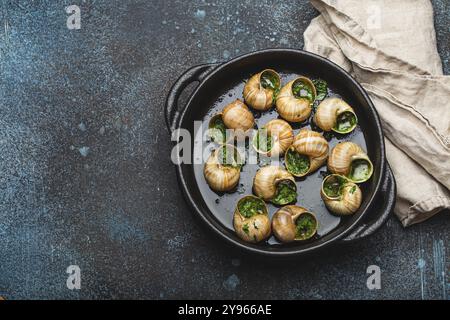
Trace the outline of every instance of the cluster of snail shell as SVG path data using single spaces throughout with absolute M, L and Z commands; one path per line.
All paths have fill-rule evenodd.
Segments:
M 297 123 L 302 122 L 310 117 L 317 93 L 313 82 L 309 79 L 301 76 L 289 82 L 281 88 L 281 79 L 277 72 L 271 69 L 266 69 L 252 76 L 247 82 L 243 90 L 244 102 L 238 99 L 228 105 L 211 119 L 209 128 L 213 128 L 213 121 L 220 121 L 224 128 L 246 133 L 255 128 L 255 119 L 249 107 L 259 111 L 266 111 L 275 104 L 277 111 L 282 119 L 271 120 L 258 130 L 251 143 L 258 153 L 270 156 L 284 155 L 284 167 L 270 165 L 260 168 L 255 175 L 253 183 L 253 194 L 240 199 L 234 212 L 233 223 L 237 235 L 245 241 L 255 243 L 265 240 L 273 233 L 279 241 L 285 243 L 310 239 L 317 233 L 318 222 L 314 214 L 305 208 L 295 205 L 297 195 L 296 190 L 295 177 L 302 177 L 310 174 L 326 164 L 330 173 L 322 182 L 321 196 L 327 208 L 336 215 L 352 215 L 359 209 L 362 201 L 362 192 L 358 185 L 372 177 L 373 166 L 367 154 L 354 142 L 340 142 L 330 152 L 328 142 L 320 133 L 307 129 L 301 129 L 296 136 L 289 122 Z M 240 178 L 241 166 L 239 153 L 232 143 L 239 135 L 218 139 L 219 147 L 212 152 L 204 167 L 204 176 L 211 189 L 220 192 L 232 191 L 237 185 Z M 334 131 L 342 134 L 351 132 L 356 126 L 357 119 L 353 108 L 340 98 L 332 97 L 321 101 L 317 107 L 313 119 L 314 123 L 324 131 Z M 255 139 L 262 129 L 271 139 L 271 148 L 261 148 Z M 247 201 L 253 202 L 259 209 L 250 216 L 243 213 L 241 206 Z M 266 202 L 270 202 L 281 207 L 270 220 Z M 304 230 L 299 227 L 299 221 L 309 226 L 310 230 Z M 279 197 L 282 185 L 288 198 Z M 233 158 L 224 164 L 224 154 Z M 302 163 L 303 167 L 297 167 L 298 161 Z M 306 91 L 299 95 L 299 88 Z

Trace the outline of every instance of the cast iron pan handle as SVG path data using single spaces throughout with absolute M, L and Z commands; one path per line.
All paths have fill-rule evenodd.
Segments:
M 374 233 L 383 226 L 390 216 L 395 205 L 396 189 L 395 179 L 388 164 L 384 176 L 383 183 L 379 192 L 379 196 L 376 200 L 375 206 L 369 210 L 376 211 L 372 214 L 376 215 L 371 220 L 364 222 L 348 235 L 340 241 L 347 243 L 364 238 Z
M 166 99 L 165 108 L 165 119 L 168 130 L 169 129 L 170 133 L 174 131 L 177 118 L 179 112 L 178 107 L 178 100 L 181 94 L 186 87 L 190 84 L 196 81 L 201 82 L 211 70 L 219 64 L 203 64 L 201 65 L 195 66 L 189 69 L 184 73 L 180 76 L 171 88 L 168 95 Z

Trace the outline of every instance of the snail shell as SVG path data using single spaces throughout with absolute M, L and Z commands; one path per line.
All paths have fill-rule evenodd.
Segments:
M 352 107 L 340 98 L 327 98 L 320 103 L 315 113 L 314 117 L 314 121 L 316 125 L 325 131 L 334 131 L 343 134 L 348 133 L 355 129 L 357 122 L 357 117 Z
M 316 90 L 314 85 L 311 80 L 305 77 L 298 77 L 285 85 L 281 90 L 277 97 L 276 101 L 276 105 L 277 111 L 283 119 L 292 122 L 301 122 L 305 120 L 310 116 L 312 109 L 311 105 L 314 101 L 316 96 Z M 301 83 L 306 86 L 307 86 L 312 94 L 311 100 L 305 97 L 297 97 L 294 93 L 293 89 L 297 83 Z
M 281 81 L 279 76 L 277 72 L 271 69 L 266 69 L 254 75 L 249 79 L 244 87 L 243 94 L 245 100 L 248 105 L 253 108 L 260 111 L 264 111 L 269 109 L 273 105 L 275 93 L 279 90 L 280 85 Z M 274 80 L 268 82 L 269 77 Z M 273 85 L 269 85 L 271 82 Z
M 209 157 L 204 167 L 204 176 L 208 184 L 214 191 L 221 192 L 230 191 L 238 184 L 241 170 L 240 165 L 241 159 L 237 150 L 233 145 L 223 145 L 216 149 L 215 149 Z M 230 152 L 236 157 L 235 162 L 231 164 L 223 163 L 223 153 L 225 149 L 227 153 Z
M 330 172 L 342 175 L 356 183 L 361 183 L 367 181 L 371 176 L 373 172 L 373 165 L 366 153 L 362 150 L 360 146 L 352 142 L 343 142 L 336 145 L 331 152 L 328 161 L 328 168 Z
M 239 200 L 234 213 L 233 220 L 233 224 L 236 234 L 243 240 L 249 242 L 256 243 L 266 239 L 270 236 L 271 232 L 271 225 L 269 217 L 267 208 L 263 200 L 254 196 L 250 195 Z M 258 205 L 262 208 L 261 212 L 249 217 L 244 215 L 240 210 L 240 206 L 243 202 L 248 200 L 253 201 L 260 204 Z
M 255 123 L 253 115 L 246 105 L 238 99 L 229 104 L 219 113 L 213 116 L 209 122 L 209 136 L 216 142 L 220 144 L 224 144 L 235 138 L 245 137 L 250 129 L 254 127 Z
M 296 176 L 301 177 L 313 172 L 322 166 L 326 161 L 328 154 L 329 148 L 328 143 L 324 137 L 317 132 L 306 129 L 301 129 L 298 134 L 295 138 L 292 146 L 286 153 L 285 158 L 285 162 L 287 170 L 292 174 Z M 306 171 L 302 172 L 294 172 L 289 162 L 289 152 L 293 152 L 294 151 L 301 155 L 307 156 L 309 161 L 309 167 Z
M 302 207 L 293 205 L 288 205 L 278 210 L 274 215 L 272 221 L 272 228 L 273 232 L 276 237 L 280 242 L 287 243 L 295 241 L 300 241 L 309 239 L 314 236 L 317 232 L 318 227 L 318 223 L 316 218 L 314 214 L 310 212 L 306 209 Z M 300 222 L 302 218 L 307 219 L 312 223 L 312 228 L 300 234 L 297 230 L 297 222 Z
M 223 109 L 222 114 L 222 118 L 224 123 L 227 128 L 235 130 L 241 130 L 245 132 L 250 129 L 254 127 L 255 121 L 253 115 L 245 104 L 238 99 L 233 102 L 229 104 Z
M 280 154 L 284 154 L 286 150 L 290 147 L 294 139 L 293 129 L 286 121 L 279 119 L 274 119 L 265 124 L 262 128 L 265 130 L 264 134 L 271 138 L 272 146 L 270 150 L 261 150 L 258 145 L 255 134 L 253 142 L 253 146 L 255 150 L 259 153 L 272 157 L 273 156 L 277 156 Z M 260 134 L 261 132 L 259 129 L 256 134 Z
M 290 185 L 295 193 L 295 198 L 288 202 L 293 202 L 297 198 L 295 180 L 293 176 L 288 172 L 280 167 L 276 166 L 267 166 L 258 170 L 254 178 L 253 187 L 253 191 L 255 195 L 261 198 L 266 201 L 274 201 L 278 193 L 279 189 L 284 183 Z M 288 203 L 279 203 L 278 200 L 276 204 L 283 205 Z M 294 197 L 294 194 L 291 195 Z
M 327 208 L 332 212 L 338 215 L 350 215 L 355 213 L 360 207 L 362 200 L 362 194 L 361 189 L 347 178 L 343 176 L 335 174 L 331 174 L 325 178 L 322 183 L 321 196 Z M 326 184 L 331 185 L 335 184 L 334 191 L 327 191 Z

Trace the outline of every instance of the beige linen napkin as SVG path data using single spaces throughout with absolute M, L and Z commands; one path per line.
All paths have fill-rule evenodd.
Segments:
M 432 7 L 428 0 L 310 0 L 314 7 L 320 11 L 321 15 L 314 19 L 304 33 L 305 49 L 330 59 L 348 71 L 359 81 L 369 94 L 376 107 L 381 119 L 386 140 L 386 153 L 397 182 L 398 192 L 395 212 L 404 226 L 423 221 L 445 208 L 450 208 L 450 76 L 443 76 L 441 61 L 437 52 Z

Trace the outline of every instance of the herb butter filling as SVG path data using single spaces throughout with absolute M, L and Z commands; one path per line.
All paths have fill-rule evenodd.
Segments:
M 238 209 L 241 215 L 246 218 L 250 218 L 256 215 L 261 214 L 266 214 L 265 202 L 260 199 L 252 197 L 247 197 L 242 199 L 241 199 L 238 204 Z
M 281 181 L 277 186 L 277 191 L 275 197 L 271 200 L 274 204 L 279 205 L 285 205 L 296 201 L 297 197 L 296 187 L 295 183 L 289 180 L 284 180 L 286 181 Z
M 224 143 L 226 140 L 226 127 L 223 121 L 221 116 L 217 116 L 212 122 L 210 125 L 211 132 L 211 136 L 212 140 L 218 143 Z
M 346 184 L 346 179 L 342 177 L 335 175 L 333 175 L 326 178 L 323 184 L 323 190 L 326 195 L 331 198 L 336 198 L 340 196 L 342 187 Z
M 219 162 L 222 166 L 229 167 L 240 167 L 240 158 L 236 149 L 229 146 L 222 146 L 220 150 L 219 151 Z
M 293 149 L 289 149 L 286 155 L 286 159 L 285 159 L 288 171 L 293 174 L 296 175 L 302 175 L 307 173 L 310 167 L 310 161 L 308 156 L 300 154 L 294 150 Z
M 310 238 L 315 234 L 317 227 L 317 222 L 315 218 L 310 214 L 308 213 L 304 213 L 297 218 L 295 222 L 296 228 L 296 238 L 299 240 L 305 240 Z
M 355 115 L 351 112 L 347 111 L 342 113 L 337 117 L 336 123 L 335 130 L 342 133 L 346 133 L 352 130 L 356 125 L 357 121 Z
M 260 78 L 261 80 L 261 86 L 265 89 L 269 89 L 274 91 L 278 89 L 280 87 L 280 83 L 278 78 L 273 72 L 269 71 L 264 71 L 261 76 Z
M 293 83 L 292 88 L 292 92 L 296 98 L 301 99 L 306 99 L 310 101 L 311 103 L 314 102 L 315 97 L 312 89 L 310 85 L 304 81 L 300 79 L 298 79 Z
M 369 175 L 370 175 L 371 167 L 368 161 L 363 159 L 357 159 L 352 162 L 350 175 L 350 179 L 357 182 L 366 180 Z

